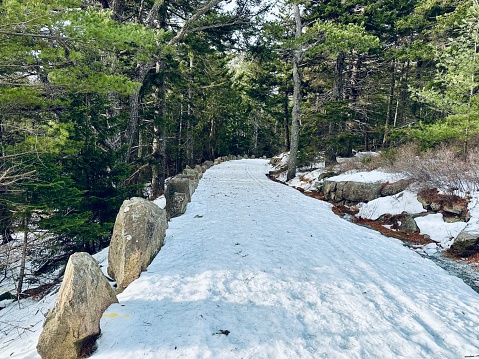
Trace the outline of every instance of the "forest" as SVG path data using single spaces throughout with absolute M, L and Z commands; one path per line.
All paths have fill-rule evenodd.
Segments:
M 414 146 L 419 151 L 452 147 L 459 161 L 467 161 L 468 154 L 479 145 L 478 49 L 479 31 L 479 5 L 477 0 L 290 0 L 272 1 L 250 0 L 98 0 L 0 0 L 0 243 L 18 242 L 24 248 L 24 261 L 28 249 L 37 251 L 36 271 L 43 271 L 65 260 L 65 254 L 80 250 L 92 253 L 107 245 L 122 200 L 136 195 L 155 199 L 164 192 L 165 180 L 189 166 L 226 155 L 270 156 L 290 150 L 288 178 L 295 176 L 296 168 L 317 161 L 320 154 L 330 164 L 339 156 L 348 157 L 355 151 L 381 151 L 389 154 L 401 146 Z M 19 275 L 17 293 L 21 293 L 25 272 Z M 0 264 L 0 281 L 7 276 L 6 265 Z

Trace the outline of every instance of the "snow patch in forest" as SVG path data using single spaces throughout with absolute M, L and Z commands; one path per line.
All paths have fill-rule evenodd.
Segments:
M 412 213 L 420 213 L 424 211 L 422 204 L 417 199 L 417 194 L 408 190 L 407 190 L 392 196 L 382 197 L 378 198 L 367 203 L 362 203 L 358 206 L 359 210 L 358 217 L 374 220 L 376 220 L 384 214 L 389 214 L 393 215 L 400 214 L 403 212 Z
M 420 234 L 428 234 L 431 239 L 439 244 L 442 249 L 448 249 L 454 242 L 454 240 L 461 231 L 466 227 L 466 223 L 462 222 L 448 223 L 444 222 L 443 217 L 441 213 L 434 214 L 428 214 L 427 216 L 414 218 L 420 230 Z
M 328 180 L 339 182 L 342 181 L 347 181 L 365 183 L 384 182 L 382 183 L 390 182 L 390 183 L 399 181 L 399 180 L 407 178 L 404 174 L 397 173 L 393 173 L 385 172 L 381 170 L 372 170 L 374 171 L 364 172 L 366 171 L 354 172 L 350 171 L 333 177 L 328 178 Z
M 164 194 L 153 201 L 153 203 L 159 207 L 160 208 L 164 209 L 166 206 L 166 198 Z

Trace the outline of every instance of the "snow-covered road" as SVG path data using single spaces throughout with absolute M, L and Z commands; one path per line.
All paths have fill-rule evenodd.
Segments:
M 171 221 L 164 247 L 149 268 L 119 296 L 120 303 L 110 306 L 101 321 L 102 333 L 94 358 L 221 358 L 333 358 L 460 358 L 479 355 L 479 295 L 461 281 L 405 247 L 399 242 L 340 219 L 331 212 L 329 204 L 305 196 L 295 190 L 268 180 L 264 174 L 269 170 L 265 160 L 243 160 L 223 163 L 206 172 L 185 214 Z

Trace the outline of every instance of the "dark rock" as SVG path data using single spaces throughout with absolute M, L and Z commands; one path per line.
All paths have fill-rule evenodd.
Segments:
M 188 201 L 187 195 L 185 193 L 181 193 L 175 192 L 170 199 L 170 202 L 168 208 L 169 213 L 168 211 L 169 218 L 172 218 L 177 217 L 185 213 L 187 207 Z
M 401 225 L 400 223 L 399 228 L 399 229 L 405 232 L 410 233 L 419 233 L 419 227 L 418 227 L 416 222 L 412 215 L 408 213 L 403 213 L 400 218 Z

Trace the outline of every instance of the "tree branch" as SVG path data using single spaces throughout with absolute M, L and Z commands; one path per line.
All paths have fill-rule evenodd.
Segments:
M 190 26 L 211 9 L 223 1 L 224 0 L 211 0 L 206 4 L 202 7 L 197 10 L 186 22 L 180 30 L 167 44 L 171 46 L 176 44 L 182 40 L 186 34 L 191 31 Z
M 157 18 L 160 8 L 164 3 L 164 0 L 157 0 L 149 12 L 147 17 L 145 21 L 145 25 L 150 26 L 148 27 L 153 27 L 155 19 Z
M 190 32 L 204 31 L 205 30 L 216 28 L 232 26 L 234 25 L 247 24 L 249 23 L 249 21 L 239 20 L 238 21 L 234 21 L 229 23 L 215 24 L 211 25 L 207 25 L 194 28 L 191 29 Z
M 67 40 L 67 38 L 58 36 L 48 35 L 39 34 L 29 33 L 22 33 L 6 31 L 0 30 L 0 34 L 11 36 L 29 37 L 38 38 L 50 39 L 59 40 Z

